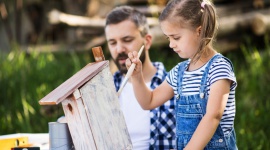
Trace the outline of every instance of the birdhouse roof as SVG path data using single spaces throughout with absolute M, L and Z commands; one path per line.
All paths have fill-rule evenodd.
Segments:
M 74 91 L 82 86 L 88 81 L 99 73 L 104 67 L 108 66 L 109 62 L 107 61 L 102 61 L 98 62 L 90 63 L 83 68 L 60 85 L 39 101 L 39 104 L 42 105 L 54 105 L 58 104 L 64 100 L 66 98 L 71 95 Z

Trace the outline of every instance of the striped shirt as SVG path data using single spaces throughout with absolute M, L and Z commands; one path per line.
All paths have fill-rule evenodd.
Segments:
M 175 146 L 175 132 L 176 128 L 175 124 L 176 122 L 174 109 L 175 111 L 175 97 L 173 97 L 173 98 L 169 100 L 161 106 L 154 109 L 150 110 L 150 132 L 149 130 L 150 137 L 150 141 L 149 150 L 166 150 L 173 149 Z M 163 64 L 164 63 L 158 62 L 152 62 L 153 65 L 157 70 L 156 74 L 153 77 L 150 85 L 151 89 L 154 89 L 160 85 L 165 79 L 167 75 L 167 73 Z M 114 81 L 116 90 L 118 91 L 120 87 L 123 78 L 122 74 L 118 71 L 114 74 Z
M 223 79 L 227 79 L 232 81 L 232 82 L 228 99 L 220 124 L 222 129 L 225 134 L 232 130 L 236 110 L 235 109 L 235 90 L 237 85 L 236 78 L 234 74 L 233 68 L 230 62 L 224 58 L 218 58 L 220 59 L 215 59 L 210 67 L 209 73 L 207 79 L 207 94 L 209 97 L 210 87 L 211 85 L 217 81 Z M 190 60 L 188 60 L 183 77 L 182 84 L 183 88 L 182 89 L 183 95 L 190 95 L 199 94 L 199 89 L 201 82 L 202 76 L 206 67 L 208 63 L 196 70 L 192 71 L 187 71 L 188 64 L 190 63 Z M 181 63 L 178 63 L 169 73 L 166 78 L 167 82 L 170 84 L 174 91 L 174 95 L 178 95 L 177 88 L 178 69 Z

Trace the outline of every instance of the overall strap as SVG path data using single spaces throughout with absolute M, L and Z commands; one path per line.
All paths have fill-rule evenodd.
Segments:
M 199 89 L 200 87 L 200 98 L 204 98 L 206 86 L 207 84 L 207 78 L 209 73 L 210 67 L 212 64 L 212 63 L 215 59 L 223 57 L 222 55 L 218 53 L 219 54 L 214 55 L 209 61 L 206 67 L 205 66 L 205 70 L 202 76 L 201 83 Z
M 186 68 L 188 60 L 187 62 L 187 60 L 185 61 L 180 63 L 179 67 L 178 68 L 177 83 L 177 87 L 178 91 L 177 100 L 179 97 L 182 93 L 182 83 L 184 72 Z

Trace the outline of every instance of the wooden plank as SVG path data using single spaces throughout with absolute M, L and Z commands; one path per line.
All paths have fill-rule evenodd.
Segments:
M 90 63 L 83 68 L 55 89 L 39 101 L 39 104 L 42 105 L 54 105 L 58 104 L 66 98 L 71 94 L 77 89 L 87 82 L 89 80 L 92 78 L 106 66 L 108 66 L 108 61 L 102 61 L 100 62 Z
M 74 100 L 79 99 L 81 96 L 80 92 L 77 88 L 73 93 L 72 96 Z
M 132 149 L 132 145 L 124 119 L 124 117 L 122 113 L 114 84 L 112 75 L 108 67 L 106 67 L 98 74 L 94 77 L 80 89 L 83 101 L 87 114 L 88 119 L 90 123 L 91 128 L 96 145 L 98 150 L 114 150 L 118 149 L 125 150 Z
M 64 13 L 56 9 L 54 9 L 48 13 L 49 22 L 52 24 L 57 24 L 63 22 L 70 26 L 87 26 L 91 25 L 91 27 L 96 27 L 94 28 L 100 27 L 104 27 L 105 23 L 105 21 L 104 19 L 96 18 L 92 18 L 81 16 Z
M 97 17 L 90 18 L 90 17 L 74 15 L 62 12 L 56 9 L 52 9 L 48 14 L 49 21 L 51 24 L 55 24 L 64 23 L 70 26 L 90 27 L 97 29 L 99 28 L 103 29 L 105 25 L 105 19 L 103 18 L 95 18 Z M 147 17 L 147 19 L 149 26 L 153 26 L 158 24 L 158 19 L 153 17 Z M 154 8 L 160 10 L 163 8 Z
M 84 107 L 84 105 L 81 98 L 75 100 L 74 101 L 72 97 L 69 97 L 62 102 L 62 104 L 66 119 L 67 119 L 68 127 L 71 134 L 72 140 L 76 150 L 96 150 L 96 147 L 92 133 L 89 123 L 87 119 L 86 113 Z

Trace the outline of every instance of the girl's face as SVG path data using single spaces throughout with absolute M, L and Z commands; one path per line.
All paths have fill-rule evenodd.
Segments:
M 195 55 L 198 50 L 200 41 L 199 30 L 200 32 L 200 27 L 194 30 L 192 30 L 188 28 L 184 28 L 179 25 L 179 24 L 170 22 L 165 20 L 160 23 L 161 29 L 169 41 L 169 47 L 173 49 L 181 58 L 191 58 Z

